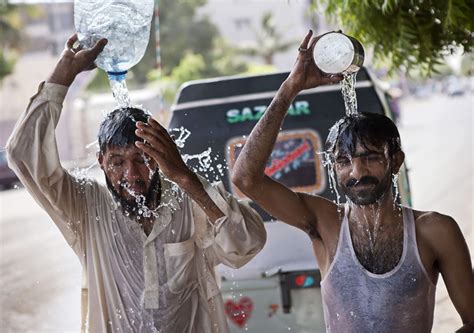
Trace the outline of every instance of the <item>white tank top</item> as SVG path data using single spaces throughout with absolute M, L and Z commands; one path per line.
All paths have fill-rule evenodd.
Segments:
M 341 226 L 338 244 L 335 256 L 327 273 L 321 283 L 324 313 L 327 332 L 345 333 L 354 332 L 360 333 L 371 332 L 411 332 L 422 333 L 431 331 L 433 320 L 434 302 L 436 286 L 431 281 L 421 261 L 417 247 L 415 225 L 413 212 L 410 208 L 403 207 L 404 234 L 403 239 L 403 251 L 400 261 L 394 269 L 384 274 L 375 274 L 365 269 L 359 261 L 353 248 L 348 221 L 348 205 L 346 205 L 344 218 Z

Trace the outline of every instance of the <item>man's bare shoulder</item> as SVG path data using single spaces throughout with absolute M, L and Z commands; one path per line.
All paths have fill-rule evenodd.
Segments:
M 441 249 L 448 242 L 454 242 L 463 239 L 463 237 L 457 222 L 452 217 L 433 211 L 419 211 L 413 210 L 416 223 L 416 230 L 419 238 L 429 243 L 432 249 Z
M 298 194 L 306 206 L 312 213 L 316 222 L 315 229 L 316 227 L 317 234 L 324 234 L 328 231 L 333 230 L 339 230 L 339 222 L 342 220 L 343 210 L 342 206 L 338 205 L 335 203 L 325 198 L 318 195 L 308 193 L 304 193 L 298 192 Z
M 417 227 L 418 228 L 423 228 L 435 231 L 442 229 L 443 230 L 455 227 L 457 227 L 457 223 L 452 217 L 433 211 L 423 211 L 413 210 L 414 215 Z

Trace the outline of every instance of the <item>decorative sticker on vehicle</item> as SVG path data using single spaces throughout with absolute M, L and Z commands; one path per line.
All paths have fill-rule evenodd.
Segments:
M 257 105 L 252 107 L 248 106 L 241 108 L 235 108 L 231 109 L 226 112 L 226 121 L 231 124 L 240 123 L 250 121 L 258 121 L 263 115 L 267 109 L 267 105 Z M 306 115 L 310 115 L 311 113 L 309 102 L 305 100 L 300 100 L 292 103 L 288 110 L 288 115 L 289 117 Z
M 320 193 L 324 191 L 326 186 L 326 180 L 324 168 L 322 164 L 322 157 L 318 152 L 322 151 L 321 140 L 317 132 L 311 129 L 304 129 L 302 130 L 292 130 L 284 131 L 279 134 L 274 148 L 265 168 L 265 174 L 296 191 L 315 193 Z M 237 137 L 230 140 L 227 145 L 227 158 L 229 165 L 230 175 L 236 160 L 241 151 L 246 139 L 245 137 Z M 246 198 L 234 185 L 232 189 L 235 195 L 240 198 Z
M 240 328 L 244 327 L 251 316 L 253 309 L 253 304 L 252 300 L 248 297 L 243 297 L 236 301 L 235 302 L 231 299 L 227 300 L 224 305 L 225 312 L 231 322 L 232 322 Z

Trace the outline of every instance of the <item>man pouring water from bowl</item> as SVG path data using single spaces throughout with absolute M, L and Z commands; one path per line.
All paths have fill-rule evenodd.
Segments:
M 474 284 L 469 249 L 457 224 L 451 217 L 435 212 L 418 211 L 398 204 L 392 190 L 392 180 L 398 173 L 404 159 L 397 127 L 388 117 L 379 114 L 351 112 L 332 127 L 326 142 L 326 153 L 331 172 L 339 188 L 344 194 L 347 202 L 343 204 L 335 203 L 320 196 L 294 191 L 266 175 L 265 168 L 290 105 L 299 92 L 325 84 L 334 83 L 344 79 L 340 74 L 329 75 L 316 66 L 312 51 L 320 38 L 313 38 L 311 30 L 301 42 L 297 59 L 292 71 L 280 87 L 264 115 L 252 130 L 233 168 L 232 181 L 240 190 L 274 217 L 307 233 L 311 241 L 322 274 L 321 289 L 327 332 L 430 332 L 432 327 L 436 283 L 441 273 L 452 301 L 464 324 L 457 332 L 474 332 Z

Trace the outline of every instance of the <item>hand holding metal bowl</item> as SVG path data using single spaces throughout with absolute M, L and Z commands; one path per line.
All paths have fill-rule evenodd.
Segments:
M 317 41 L 314 47 L 314 57 L 315 63 L 320 70 L 328 74 L 349 74 L 357 72 L 362 67 L 364 59 L 364 50 L 360 42 L 354 38 L 346 35 L 340 32 L 330 32 L 321 36 Z

